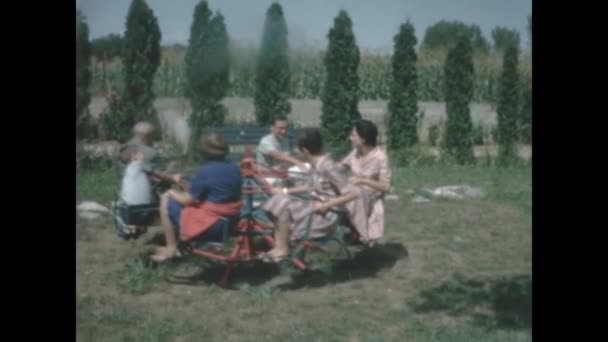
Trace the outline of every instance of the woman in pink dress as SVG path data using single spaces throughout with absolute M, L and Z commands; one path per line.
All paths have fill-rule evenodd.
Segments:
M 353 149 L 349 155 L 340 163 L 345 167 L 349 167 L 353 174 L 349 180 L 352 185 L 360 185 L 366 194 L 368 210 L 367 215 L 368 219 L 367 232 L 358 232 L 364 243 L 370 245 L 375 244 L 384 234 L 385 196 L 391 189 L 391 182 L 392 174 L 387 153 L 377 146 L 377 142 L 378 130 L 375 124 L 367 120 L 360 120 L 355 124 L 351 134 L 350 139 Z
M 286 259 L 289 253 L 289 240 L 302 238 L 308 233 L 308 238 L 318 238 L 332 233 L 337 227 L 339 215 L 329 209 L 343 207 L 348 211 L 351 222 L 358 230 L 367 231 L 366 202 L 361 195 L 360 187 L 349 184 L 347 176 L 338 163 L 322 150 L 322 138 L 319 129 L 304 129 L 298 143 L 298 147 L 305 161 L 311 164 L 311 176 L 306 184 L 290 188 L 274 188 L 272 197 L 263 204 L 262 208 L 269 216 L 275 227 L 276 246 L 267 253 L 261 255 L 262 259 L 269 262 L 276 262 Z M 298 194 L 311 194 L 310 198 L 295 196 Z

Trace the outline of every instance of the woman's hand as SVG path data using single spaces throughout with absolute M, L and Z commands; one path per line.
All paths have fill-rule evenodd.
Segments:
M 329 208 L 325 203 L 319 202 L 314 202 L 313 204 L 313 208 L 315 212 L 322 214 L 323 214 L 329 210 Z
M 175 199 L 175 193 L 173 189 L 168 189 L 170 190 L 167 190 L 166 194 L 169 199 Z
M 355 185 L 360 185 L 365 184 L 366 179 L 362 177 L 356 176 L 351 176 L 349 179 L 349 183 Z
M 180 174 L 175 174 L 171 175 L 171 180 L 182 190 L 187 192 L 190 191 L 190 187 L 189 184 L 183 182 L 184 178 L 184 176 Z
M 272 194 L 275 195 L 287 194 L 286 188 L 274 187 L 271 190 Z

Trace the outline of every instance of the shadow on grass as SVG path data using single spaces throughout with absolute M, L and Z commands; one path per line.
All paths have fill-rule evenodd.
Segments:
M 398 260 L 408 256 L 408 252 L 404 245 L 400 243 L 388 243 L 390 244 L 378 245 L 372 248 L 365 249 L 355 254 L 352 259 L 333 261 L 330 266 L 327 272 L 319 270 L 314 270 L 293 274 L 291 283 L 279 285 L 280 290 L 295 290 L 307 287 L 321 287 L 330 284 L 341 283 L 357 279 L 370 278 L 376 276 L 380 270 L 392 268 Z
M 321 287 L 331 283 L 340 283 L 357 279 L 373 277 L 381 270 L 393 267 L 398 260 L 408 256 L 406 248 L 401 244 L 394 244 L 379 245 L 362 251 L 354 255 L 353 259 L 332 261 L 328 271 L 314 270 L 303 272 L 296 271 L 291 267 L 292 279 L 290 283 L 276 286 L 281 290 L 295 290 L 307 287 Z M 285 268 L 286 264 L 268 264 L 257 261 L 237 265 L 232 271 L 229 285 L 226 289 L 235 289 L 236 284 L 247 284 L 251 286 L 261 285 L 280 275 Z M 205 260 L 191 255 L 188 260 L 181 260 L 185 262 L 199 263 L 200 268 L 192 275 L 174 275 L 167 278 L 170 283 L 188 285 L 217 285 L 226 269 L 226 265 L 206 262 Z
M 267 264 L 256 261 L 254 262 L 240 264 L 234 267 L 231 273 L 229 284 L 225 289 L 235 290 L 238 288 L 234 285 L 244 283 L 250 286 L 256 286 L 261 285 L 269 281 L 281 273 L 279 265 L 273 264 Z M 195 286 L 198 285 L 217 285 L 226 269 L 226 265 L 220 264 L 208 264 L 193 274 L 184 276 L 174 275 L 166 280 L 174 284 L 191 285 Z
M 181 275 L 173 273 L 167 275 L 166 279 L 169 283 L 176 284 L 196 286 L 201 285 L 218 285 L 226 268 L 226 264 L 213 262 L 201 257 L 193 255 L 189 255 L 184 258 L 177 259 L 172 261 L 173 264 L 192 265 L 196 265 L 196 271 L 185 275 Z M 280 269 L 279 265 L 271 264 L 266 264 L 260 261 L 252 261 L 252 262 L 236 264 L 230 275 L 230 283 L 227 289 L 235 289 L 234 284 L 246 283 L 251 286 L 260 285 L 270 280 L 280 274 Z M 149 237 L 145 242 L 146 245 L 159 246 L 163 246 L 166 244 L 164 235 L 161 231 Z M 270 247 L 258 241 L 254 241 L 255 249 L 268 249 Z M 234 246 L 229 244 L 221 254 L 229 254 Z
M 531 308 L 532 297 L 531 293 L 532 283 L 531 276 L 526 274 L 507 277 L 482 280 L 478 279 L 467 279 L 457 273 L 452 279 L 435 288 L 421 291 L 419 297 L 412 303 L 415 311 L 421 313 L 427 313 L 441 311 L 453 316 L 470 316 L 475 324 L 490 329 L 494 328 L 511 329 L 531 329 L 532 306 Z

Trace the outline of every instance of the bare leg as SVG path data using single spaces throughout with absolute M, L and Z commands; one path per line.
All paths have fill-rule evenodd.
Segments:
M 168 199 L 169 201 L 168 193 L 164 193 L 161 197 L 160 208 L 159 207 L 160 216 L 167 245 L 165 249 L 160 249 L 157 254 L 153 255 L 151 258 L 155 261 L 161 262 L 173 256 L 177 249 L 177 240 L 174 228 L 172 224 L 169 219 L 168 210 Z
M 283 212 L 277 217 L 273 217 L 272 220 L 276 228 L 275 233 L 275 247 L 267 253 L 273 257 L 282 257 L 288 255 L 289 251 L 289 221 L 287 212 Z

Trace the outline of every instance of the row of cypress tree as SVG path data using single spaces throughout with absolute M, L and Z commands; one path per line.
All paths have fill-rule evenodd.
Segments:
M 121 57 L 125 66 L 124 71 L 125 86 L 121 93 L 110 96 L 110 110 L 104 117 L 103 126 L 112 139 L 126 140 L 130 127 L 140 119 L 158 123 L 153 107 L 154 95 L 152 89 L 154 75 L 160 64 L 160 46 L 161 34 L 156 17 L 144 0 L 133 0 L 127 16 L 126 29 Z M 186 68 L 186 94 L 192 109 L 189 122 L 194 137 L 198 136 L 202 127 L 222 125 L 228 110 L 221 104 L 229 85 L 229 40 L 223 14 L 211 12 L 207 1 L 200 1 L 195 8 L 185 60 Z M 353 24 L 346 10 L 341 10 L 335 18 L 333 26 L 328 33 L 328 47 L 323 61 L 327 78 L 322 94 L 321 126 L 328 145 L 342 152 L 347 148 L 348 135 L 354 121 L 361 118 L 358 108 L 359 96 L 359 80 L 357 72 L 360 56 L 353 30 Z M 418 115 L 416 39 L 413 24 L 409 20 L 402 24 L 394 38 L 394 52 L 392 58 L 392 80 L 386 122 L 387 148 L 391 151 L 406 151 L 418 144 Z M 288 60 L 288 32 L 281 4 L 273 3 L 267 10 L 260 50 L 257 57 L 254 102 L 258 125 L 268 125 L 275 115 L 288 115 L 291 110 L 288 94 L 290 72 Z M 446 100 L 447 120 L 442 145 L 443 155 L 460 164 L 473 162 L 473 127 L 469 109 L 473 93 L 473 42 L 470 35 L 462 35 L 457 44 L 451 48 L 446 59 L 444 89 Z M 515 144 L 524 135 L 529 141 L 531 120 L 531 89 L 526 91 L 524 105 L 520 105 L 517 68 L 519 52 L 516 44 L 509 44 L 505 49 L 498 107 L 498 137 L 501 161 L 508 161 L 515 157 Z M 91 78 L 89 68 L 91 50 L 85 18 L 77 13 L 77 123 L 83 122 L 82 118 L 90 99 L 88 88 Z M 82 135 L 82 129 L 78 129 L 77 134 Z

